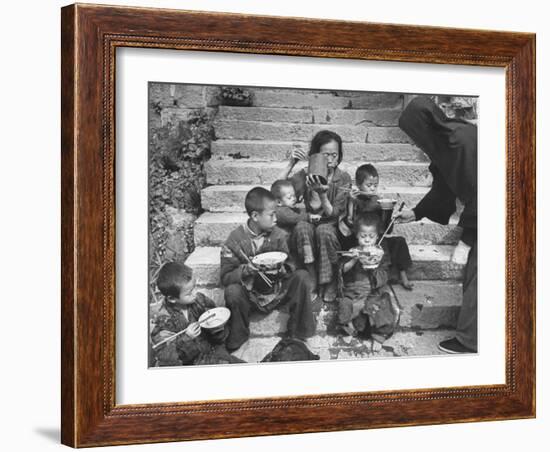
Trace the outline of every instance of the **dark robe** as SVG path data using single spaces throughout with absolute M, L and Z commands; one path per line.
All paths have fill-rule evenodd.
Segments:
M 430 169 L 433 176 L 433 182 L 430 190 L 414 209 L 417 220 L 425 217 L 442 224 L 448 224 L 449 219 L 456 209 L 456 197 L 465 205 L 458 224 L 463 228 L 462 241 L 471 246 L 464 274 L 463 285 L 463 300 L 457 326 L 456 339 L 471 350 L 477 351 L 477 127 L 461 119 L 449 119 L 429 97 L 420 96 L 413 99 L 404 110 L 399 119 L 399 126 L 431 160 Z
M 425 217 L 442 224 L 448 224 L 449 219 L 456 209 L 456 197 L 465 205 L 458 224 L 463 228 L 462 240 L 469 245 L 473 244 L 477 230 L 477 126 L 460 119 L 448 119 L 441 109 L 428 97 L 421 96 L 413 99 L 404 110 L 399 119 L 399 126 L 430 159 L 431 163 L 429 168 L 433 178 L 432 188 L 414 209 L 417 220 Z

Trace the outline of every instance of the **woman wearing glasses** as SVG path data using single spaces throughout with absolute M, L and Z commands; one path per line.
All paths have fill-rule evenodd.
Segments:
M 307 212 L 311 214 L 311 218 L 320 218 L 315 223 L 302 221 L 295 226 L 290 237 L 290 248 L 308 271 L 312 279 L 312 291 L 319 287 L 319 294 L 325 302 L 333 302 L 336 297 L 336 266 L 338 259 L 337 252 L 342 249 L 337 234 L 337 222 L 340 215 L 345 211 L 347 195 L 351 186 L 351 179 L 348 173 L 337 168 L 343 159 L 342 140 L 339 135 L 331 131 L 324 130 L 317 133 L 312 139 L 308 155 L 301 149 L 296 149 L 291 153 L 288 165 L 280 176 L 281 180 L 290 178 L 295 188 L 297 199 L 303 199 Z M 300 170 L 290 177 L 289 176 L 299 160 L 306 160 L 311 156 L 317 154 L 325 154 L 329 172 L 325 182 L 317 176 L 309 174 L 307 167 Z

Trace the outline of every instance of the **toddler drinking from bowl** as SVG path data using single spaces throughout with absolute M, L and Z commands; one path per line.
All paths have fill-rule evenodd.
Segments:
M 350 249 L 342 259 L 341 267 L 341 277 L 342 295 L 339 301 L 339 324 L 348 335 L 359 335 L 373 339 L 373 347 L 378 348 L 382 342 L 392 335 L 398 323 L 399 317 L 399 309 L 396 301 L 387 283 L 390 261 L 387 246 L 383 241 L 380 247 L 376 245 L 383 230 L 380 216 L 373 212 L 368 212 L 357 217 L 354 224 L 354 234 L 358 245 Z

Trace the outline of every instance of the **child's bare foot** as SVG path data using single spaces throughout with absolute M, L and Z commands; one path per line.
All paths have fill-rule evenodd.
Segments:
M 401 271 L 400 274 L 400 284 L 407 290 L 413 290 L 414 284 L 409 281 L 408 278 L 408 277 L 405 271 Z
M 414 287 L 414 284 L 409 281 L 400 281 L 401 285 L 407 290 L 412 291 Z
M 382 344 L 376 341 L 377 340 L 372 340 L 372 352 L 379 352 L 382 348 Z
M 310 288 L 311 300 L 314 301 L 316 300 L 318 296 L 317 287 L 317 278 L 316 271 L 315 267 L 313 263 L 309 263 L 305 265 L 309 276 L 310 282 Z
M 337 295 L 337 287 L 335 283 L 331 282 L 332 283 L 325 284 L 323 287 L 323 301 L 326 303 L 331 303 L 335 302 Z

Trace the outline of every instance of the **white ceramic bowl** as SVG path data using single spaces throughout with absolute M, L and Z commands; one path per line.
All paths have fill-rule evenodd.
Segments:
M 226 324 L 229 319 L 231 314 L 229 309 L 224 307 L 216 307 L 206 311 L 199 317 L 198 321 L 201 322 L 205 318 L 214 313 L 214 317 L 201 324 L 201 328 L 208 330 L 214 330 L 222 327 Z
M 386 198 L 382 198 L 377 200 L 382 209 L 393 209 L 397 201 L 393 199 Z
M 364 269 L 374 269 L 378 267 L 383 257 L 384 253 L 383 249 L 379 245 L 374 245 L 368 248 L 360 250 L 359 260 Z
M 252 258 L 252 263 L 256 266 L 261 270 L 272 270 L 280 268 L 283 263 L 285 262 L 288 257 L 287 253 L 281 252 L 265 252 L 267 253 L 258 254 Z

